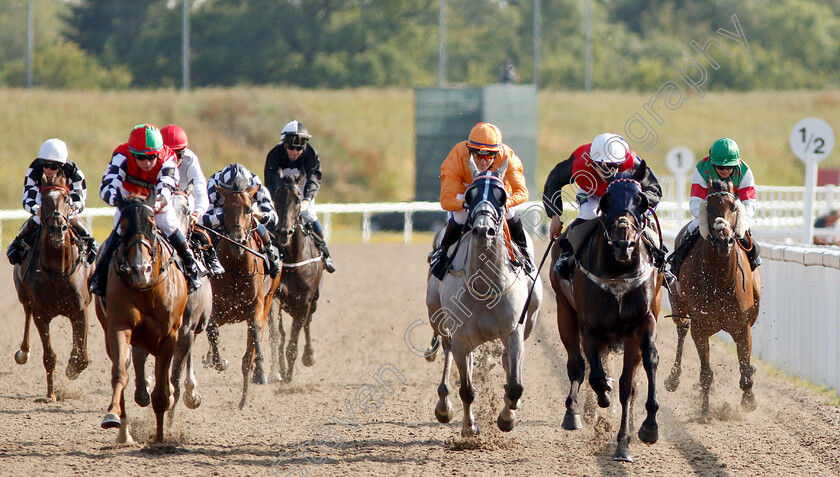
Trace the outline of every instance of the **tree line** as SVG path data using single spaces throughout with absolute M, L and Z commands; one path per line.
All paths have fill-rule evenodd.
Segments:
M 744 47 L 729 41 L 724 52 L 713 44 L 709 54 L 718 64 L 703 86 L 709 90 L 826 88 L 840 81 L 840 0 L 700 0 L 539 0 L 539 65 L 534 69 L 534 0 L 191 0 L 190 5 L 190 84 L 194 87 L 222 87 L 238 85 L 272 85 L 317 88 L 430 86 L 438 83 L 440 1 L 445 1 L 446 82 L 482 85 L 498 81 L 502 66 L 511 59 L 524 83 L 532 83 L 537 70 L 540 89 L 583 89 L 586 72 L 586 3 L 590 3 L 591 87 L 597 89 L 655 90 L 700 56 L 692 41 L 701 47 L 722 30 L 735 33 L 735 17 L 743 30 Z M 182 75 L 182 0 L 35 0 L 33 74 L 36 87 L 87 89 L 155 88 L 180 87 Z M 0 0 L 0 70 L 0 86 L 19 87 L 26 85 L 26 0 Z

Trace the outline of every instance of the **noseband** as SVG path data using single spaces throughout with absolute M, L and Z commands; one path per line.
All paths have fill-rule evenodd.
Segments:
M 238 229 L 242 230 L 244 233 L 244 239 L 242 243 L 247 243 L 249 239 L 251 234 L 255 231 L 257 227 L 251 227 L 250 225 L 254 222 L 253 211 L 252 209 L 253 205 L 253 201 L 248 193 L 237 191 L 233 193 L 245 195 L 244 196 L 248 197 L 249 203 L 247 216 L 249 216 L 248 224 L 249 224 L 249 228 L 237 223 L 229 227 L 225 226 L 225 234 L 229 237 L 231 236 L 231 232 Z
M 141 236 L 132 240 L 125 245 L 124 249 L 126 253 L 133 247 L 137 245 L 147 248 L 151 255 L 152 264 L 157 261 L 157 233 L 153 230 L 150 238 L 143 232 L 136 234 Z M 145 203 L 136 203 L 127 205 L 121 209 L 122 216 L 126 210 L 140 208 L 148 210 L 151 216 L 154 217 L 154 209 Z M 118 260 L 118 267 L 120 271 L 126 272 L 130 270 L 124 253 Z

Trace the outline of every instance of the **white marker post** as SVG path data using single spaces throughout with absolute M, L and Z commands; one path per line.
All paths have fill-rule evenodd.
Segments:
M 678 146 L 669 150 L 666 155 L 665 162 L 670 171 L 674 174 L 677 187 L 677 219 L 680 224 L 686 219 L 685 215 L 686 191 L 686 175 L 695 167 L 695 157 L 692 151 L 686 146 Z
M 793 128 L 790 137 L 790 146 L 795 155 L 806 164 L 804 208 L 803 214 L 804 224 L 802 238 L 804 244 L 813 244 L 814 228 L 814 204 L 816 196 L 816 190 L 818 163 L 827 157 L 833 149 L 834 143 L 834 135 L 831 126 L 822 119 L 810 117 L 800 120 Z

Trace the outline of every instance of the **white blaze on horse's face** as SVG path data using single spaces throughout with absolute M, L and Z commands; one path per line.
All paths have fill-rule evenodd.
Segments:
M 616 218 L 611 229 L 609 238 L 615 252 L 616 260 L 622 263 L 626 263 L 631 260 L 637 244 L 636 235 L 637 233 L 633 222 L 627 213 L 627 215 Z

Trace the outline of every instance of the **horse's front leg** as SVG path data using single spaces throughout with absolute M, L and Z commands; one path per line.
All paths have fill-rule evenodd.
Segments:
M 269 381 L 282 382 L 282 377 L 281 370 L 285 368 L 281 367 L 283 360 L 283 349 L 279 343 L 279 332 L 278 328 L 282 326 L 280 322 L 280 309 L 279 302 L 272 299 L 270 303 L 269 312 L 267 318 L 267 324 L 269 331 L 269 339 L 271 351 L 271 356 L 270 369 L 268 379 Z
M 442 337 L 443 347 L 444 362 L 442 379 L 438 389 L 439 400 L 435 408 L 435 416 L 438 421 L 442 423 L 447 423 L 451 421 L 453 411 L 451 403 L 448 397 L 449 393 L 448 382 L 448 378 L 452 361 L 451 343 L 448 337 Z
M 641 359 L 641 355 L 638 343 L 634 340 L 628 340 L 625 342 L 623 371 L 619 380 L 619 396 L 622 410 L 620 426 L 617 437 L 617 447 L 612 460 L 632 462 L 629 445 L 631 439 L 630 435 L 632 431 L 630 422 L 631 416 L 632 406 L 635 396 L 635 384 L 634 379 L 635 371 Z
M 254 347 L 255 357 L 253 370 L 252 382 L 259 385 L 266 384 L 268 382 L 264 368 L 264 359 L 261 347 L 260 340 L 262 333 L 262 327 L 258 325 L 259 328 L 254 341 Z M 265 317 L 262 316 L 263 310 L 262 306 L 257 306 L 255 314 L 257 320 L 263 319 L 262 323 L 266 323 Z
M 66 370 L 66 375 L 68 379 L 75 380 L 80 374 L 84 370 L 88 367 L 89 363 L 86 344 L 87 340 L 88 329 L 87 325 L 88 321 L 87 309 L 86 307 L 70 318 L 72 328 L 73 344 L 71 355 Z
M 641 441 L 650 444 L 656 443 L 659 437 L 656 416 L 659 406 L 656 389 L 656 374 L 659 362 L 659 355 L 655 345 L 656 325 L 656 319 L 653 315 L 649 315 L 641 332 L 641 336 L 639 340 L 642 362 L 647 376 L 648 386 L 647 399 L 645 405 L 647 416 L 643 422 L 639 429 L 638 435 Z
M 473 358 L 471 350 L 467 350 L 466 346 L 462 343 L 456 343 L 453 343 L 453 352 L 455 361 L 458 368 L 461 381 L 459 392 L 462 401 L 464 414 L 461 433 L 462 437 L 471 437 L 479 434 L 479 428 L 475 421 L 471 407 L 475 397 L 475 393 L 472 381 Z
M 305 367 L 310 367 L 314 365 L 315 359 L 314 354 L 314 350 L 311 343 L 310 326 L 311 324 L 313 311 L 311 306 L 307 305 L 304 310 L 305 322 L 303 329 L 305 341 L 304 350 L 300 360 Z
M 520 399 L 523 393 L 523 386 L 521 382 L 522 361 L 524 357 L 524 326 L 517 326 L 515 330 L 509 334 L 505 343 L 505 351 L 502 357 L 507 377 L 507 383 L 505 386 L 505 405 L 502 409 L 497 419 L 497 424 L 500 430 L 504 432 L 508 432 L 512 430 L 515 424 L 515 412 L 518 407 Z
M 590 366 L 589 381 L 590 385 L 597 395 L 597 401 L 599 406 L 603 408 L 609 407 L 611 403 L 611 399 L 610 394 L 612 390 L 612 386 L 606 375 L 601 358 L 602 358 L 602 344 L 594 340 L 589 332 L 585 330 L 583 334 L 583 349 Z
M 711 418 L 709 397 L 711 385 L 713 384 L 714 374 L 710 365 L 710 348 L 708 336 L 701 336 L 700 333 L 695 333 L 696 328 L 692 328 L 692 335 L 700 360 L 700 377 L 702 404 L 700 422 L 709 422 Z
M 106 330 L 106 342 L 112 364 L 112 378 L 111 382 L 112 388 L 112 399 L 108 411 L 101 424 L 103 429 L 120 428 L 117 439 L 117 443 L 127 443 L 131 441 L 131 437 L 128 433 L 127 426 L 127 418 L 123 393 L 128 380 L 127 361 L 130 351 L 131 329 L 116 329 L 109 325 Z
M 211 317 L 206 329 L 209 347 L 204 363 L 204 367 L 213 367 L 218 371 L 225 371 L 229 365 L 228 360 L 221 358 L 219 350 L 219 326 L 215 320 Z
M 743 392 L 741 403 L 742 408 L 748 412 L 754 411 L 757 406 L 754 394 L 752 390 L 753 386 L 753 381 L 752 376 L 756 371 L 756 367 L 750 363 L 751 357 L 751 330 L 749 324 L 745 324 L 744 328 L 741 333 L 732 336 L 736 343 L 741 377 L 739 383 L 740 387 Z
M 30 331 L 30 323 L 32 319 L 31 313 L 29 309 L 25 307 L 25 325 L 23 338 L 19 349 L 14 356 L 15 362 L 20 365 L 25 364 L 28 360 L 30 352 L 30 341 L 29 337 Z
M 678 388 L 681 374 L 681 363 L 684 347 L 685 338 L 688 332 L 690 326 L 690 322 L 686 320 L 684 321 L 675 317 L 674 319 L 677 329 L 678 339 L 675 360 L 669 376 L 664 383 L 667 391 L 674 392 Z
M 163 340 L 155 360 L 155 386 L 152 392 L 152 405 L 156 418 L 156 431 L 155 442 L 163 442 L 163 433 L 164 413 L 168 410 L 173 408 L 174 404 L 174 387 L 172 383 L 170 371 L 177 340 L 177 336 L 167 336 Z
M 147 387 L 147 377 L 145 373 L 145 366 L 149 353 L 144 349 L 138 346 L 132 346 L 132 359 L 135 375 L 135 390 L 134 399 L 137 404 L 142 407 L 146 407 L 150 404 L 151 400 Z
M 256 322 L 255 317 L 248 320 L 248 326 L 246 344 L 246 349 L 242 361 L 243 387 L 242 395 L 239 408 L 243 409 L 247 401 L 247 396 L 251 375 L 251 371 L 254 363 L 256 351 L 256 346 L 258 342 L 260 334 L 259 326 Z
M 558 298 L 558 327 L 562 341 L 567 352 L 567 372 L 570 382 L 570 390 L 565 403 L 566 411 L 563 422 L 563 428 L 567 430 L 577 430 L 582 428 L 581 411 L 579 403 L 579 391 L 585 377 L 585 362 L 580 350 L 580 332 L 576 314 L 572 309 Z
M 56 360 L 56 356 L 51 346 L 49 326 L 51 320 L 49 317 L 36 315 L 33 318 L 41 339 L 43 350 L 43 364 L 46 371 L 47 393 L 45 398 L 39 398 L 39 401 L 55 401 L 57 399 L 54 388 L 54 372 Z
M 306 319 L 299 308 L 295 308 L 290 314 L 292 320 L 286 352 L 286 363 L 287 367 L 285 376 L 284 377 L 285 382 L 291 383 L 292 379 L 294 365 L 297 357 L 298 349 L 299 335 L 302 328 L 303 322 Z

